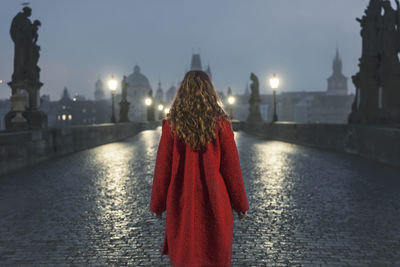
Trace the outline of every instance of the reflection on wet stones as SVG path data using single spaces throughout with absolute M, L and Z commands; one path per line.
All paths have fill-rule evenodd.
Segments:
M 274 141 L 269 141 L 237 131 L 236 137 L 247 193 L 251 209 L 245 221 L 239 221 L 235 215 L 232 266 L 288 266 L 307 265 L 350 266 L 383 265 L 394 266 L 400 264 L 400 216 L 398 211 L 400 207 L 400 188 L 399 171 L 356 157 Z M 168 258 L 160 254 L 164 233 L 164 220 L 159 220 L 152 216 L 148 210 L 154 164 L 160 133 L 160 128 L 154 131 L 145 131 L 127 140 L 98 147 L 38 165 L 0 179 L 0 265 L 88 265 L 169 266 Z

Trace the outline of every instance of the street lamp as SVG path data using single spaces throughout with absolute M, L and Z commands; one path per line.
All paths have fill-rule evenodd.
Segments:
M 233 119 L 233 106 L 236 100 L 234 96 L 232 95 L 232 91 L 230 87 L 228 87 L 227 97 L 228 107 L 229 111 L 228 111 L 230 115 L 230 118 Z
M 145 101 L 146 106 L 150 106 L 152 103 L 152 99 L 150 98 L 146 98 Z
M 153 99 L 152 94 L 152 90 L 149 90 L 148 95 L 145 99 L 145 104 L 147 107 L 147 120 L 150 121 L 155 121 L 155 112 L 154 108 L 155 108 Z
M 158 107 L 158 109 L 160 112 L 163 111 L 164 107 L 162 104 L 159 104 Z
M 110 80 L 108 81 L 108 85 L 111 92 L 112 98 L 112 111 L 111 122 L 114 123 L 116 122 L 115 116 L 114 99 L 114 98 L 118 83 L 116 79 L 115 79 L 113 75 L 112 75 Z
M 278 87 L 280 82 L 275 73 L 274 73 L 270 79 L 269 80 L 270 86 L 273 90 L 274 105 L 273 116 L 273 120 L 271 121 L 276 122 L 278 119 L 276 109 L 276 91 Z

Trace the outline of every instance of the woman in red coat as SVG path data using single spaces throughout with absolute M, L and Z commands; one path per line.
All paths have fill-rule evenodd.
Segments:
M 232 209 L 236 211 L 241 221 L 245 216 L 249 207 L 243 182 L 238 153 L 230 120 L 221 106 L 216 92 L 208 75 L 201 71 L 189 71 L 179 86 L 177 93 L 167 118 L 162 120 L 162 133 L 158 149 L 152 187 L 150 210 L 160 219 L 163 212 L 167 210 L 165 235 L 161 253 L 169 255 L 172 266 L 205 267 L 213 266 L 217 267 L 230 266 L 232 252 L 233 226 L 233 214 Z

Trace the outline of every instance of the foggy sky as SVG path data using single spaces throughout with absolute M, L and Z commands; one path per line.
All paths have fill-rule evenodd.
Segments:
M 57 1 L 53 0 L 31 0 L 32 13 L 31 20 L 38 19 L 43 23 L 39 33 L 41 79 L 44 84 L 40 94 L 50 94 L 51 100 L 58 100 L 65 86 L 73 93 L 78 93 L 92 99 L 96 79 L 107 80 L 112 74 L 118 78 L 131 73 L 135 64 L 139 64 L 143 73 L 149 78 L 152 87 L 156 90 L 159 79 L 164 90 L 182 79 L 185 71 L 189 69 L 192 52 L 200 50 L 203 66 L 209 63 L 217 90 L 226 92 L 229 85 L 235 93 L 242 93 L 249 80 L 250 73 L 254 72 L 260 79 L 261 93 L 270 93 L 265 80 L 275 72 L 281 79 L 281 91 L 315 91 L 326 90 L 326 79 L 332 74 L 332 62 L 337 45 L 342 56 L 344 73 L 349 79 L 350 92 L 354 91 L 350 77 L 356 73 L 361 50 L 360 26 L 354 18 L 361 17 L 369 0 L 293 0 L 289 1 L 273 0 L 120 0 Z M 0 86 L 0 98 L 9 98 L 11 91 L 6 82 L 10 81 L 13 68 L 13 44 L 9 35 L 9 29 L 12 18 L 21 10 L 22 1 L 0 0 L 0 79 L 5 80 Z

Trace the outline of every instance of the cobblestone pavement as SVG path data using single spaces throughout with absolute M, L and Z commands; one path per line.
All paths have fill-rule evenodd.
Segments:
M 232 266 L 400 266 L 400 171 L 358 157 L 309 148 L 281 142 L 264 140 L 238 131 L 236 137 L 251 210 L 244 221 L 239 221 L 235 216 Z M 148 211 L 155 156 L 160 135 L 160 127 L 156 130 L 145 131 L 125 141 L 105 145 L 41 164 L 7 176 L 0 177 L 0 266 L 26 266 L 107 266 L 169 266 L 168 257 L 160 254 L 164 231 L 164 220 L 155 219 Z

